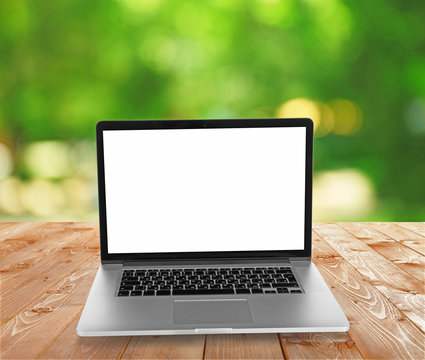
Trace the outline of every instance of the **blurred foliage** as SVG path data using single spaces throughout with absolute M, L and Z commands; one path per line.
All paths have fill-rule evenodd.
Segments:
M 185 0 L 84 0 L 46 1 L 1 0 L 0 7 L 0 140 L 12 153 L 13 167 L 2 177 L 23 183 L 43 177 L 25 163 L 37 156 L 25 155 L 25 148 L 37 149 L 37 142 L 57 140 L 50 148 L 69 152 L 82 141 L 93 141 L 96 122 L 103 119 L 148 119 L 274 117 L 281 114 L 282 105 L 293 99 L 308 99 L 321 109 L 333 109 L 334 127 L 315 140 L 315 172 L 320 178 L 318 185 L 341 170 L 339 193 L 352 192 L 352 201 L 362 194 L 370 199 L 363 211 L 326 217 L 316 213 L 316 220 L 399 220 L 423 221 L 425 217 L 425 1 L 377 0 L 372 1 L 338 0 Z M 344 122 L 349 121 L 332 104 L 342 98 L 360 110 L 357 129 L 344 132 Z M 94 167 L 85 168 L 93 173 L 78 172 L 78 164 L 68 172 L 64 171 L 48 180 L 65 189 L 65 181 L 95 178 Z M 69 213 L 78 221 L 95 208 L 95 198 L 83 212 Z M 31 216 L 31 207 L 23 206 L 23 210 L 8 213 Z M 350 183 L 369 188 L 360 192 Z M 66 209 L 66 196 L 59 207 L 54 209 Z M 3 191 L 25 191 L 5 186 Z

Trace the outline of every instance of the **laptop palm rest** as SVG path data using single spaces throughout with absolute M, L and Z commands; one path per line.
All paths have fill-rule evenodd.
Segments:
M 179 324 L 209 324 L 232 323 L 251 323 L 252 319 L 247 299 L 206 299 L 204 300 L 174 300 L 174 323 Z

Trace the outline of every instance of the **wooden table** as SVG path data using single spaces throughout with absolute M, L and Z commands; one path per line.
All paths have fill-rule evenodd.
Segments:
M 349 333 L 324 333 L 233 335 L 211 335 L 79 338 L 76 334 L 76 326 L 99 263 L 99 233 L 97 223 L 0 223 L 1 315 L 1 358 L 46 358 L 50 359 L 71 358 L 121 358 L 125 359 L 180 358 L 198 359 L 227 358 L 293 359 L 298 358 L 348 358 L 425 359 L 425 328 L 424 307 L 425 223 L 319 223 L 314 225 L 313 238 L 313 254 L 314 261 L 351 323 Z

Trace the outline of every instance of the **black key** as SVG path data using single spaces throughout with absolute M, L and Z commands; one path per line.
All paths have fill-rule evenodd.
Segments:
M 130 295 L 133 296 L 140 296 L 142 295 L 142 291 L 138 290 L 133 290 L 135 291 L 132 291 Z
M 120 286 L 119 290 L 122 291 L 122 290 L 129 291 L 133 290 L 133 286 Z
M 232 289 L 194 289 L 192 290 L 173 290 L 173 295 L 217 295 L 234 294 L 234 290 Z
M 235 287 L 238 289 L 246 288 L 246 284 L 235 284 Z
M 292 287 L 297 286 L 299 285 L 295 282 L 291 283 L 283 282 L 278 282 L 276 283 L 271 283 L 272 287 Z
M 179 284 L 175 284 L 177 285 L 173 285 L 173 289 L 183 289 L 183 285 Z
M 260 289 L 258 288 L 252 288 L 251 290 L 252 294 L 261 294 L 264 292 Z
M 280 293 L 289 293 L 289 290 L 286 288 L 277 288 L 277 292 Z
M 196 289 L 196 285 L 187 285 L 186 284 L 185 289 Z
M 276 291 L 274 290 L 269 289 L 265 289 L 264 292 L 266 294 L 276 294 Z
M 154 290 L 158 289 L 158 285 L 151 285 L 146 288 L 149 290 Z
M 264 283 L 259 286 L 262 288 L 269 288 L 272 286 L 268 283 Z
M 230 284 L 226 285 L 222 285 L 222 288 L 225 289 L 233 289 L 233 285 L 228 285 Z
M 151 290 L 147 290 L 143 292 L 143 295 L 146 296 L 151 296 L 155 295 L 155 291 Z
M 282 274 L 291 273 L 291 271 L 289 270 L 276 270 L 276 273 Z
M 137 276 L 135 277 L 124 277 L 123 276 L 122 281 L 138 281 L 138 277 Z
M 217 284 L 212 284 L 214 285 L 210 285 L 210 289 L 221 289 L 221 286 Z
M 237 294 L 250 294 L 250 290 L 249 289 L 237 288 L 236 291 Z
M 143 280 L 145 281 L 141 281 L 141 285 L 152 285 L 153 283 L 153 281 L 151 280 Z
M 171 291 L 169 290 L 157 290 L 156 295 L 160 296 L 167 295 L 171 295 Z
M 118 294 L 118 296 L 129 296 L 129 291 L 119 291 Z
M 140 285 L 140 282 L 138 281 L 122 281 L 120 285 L 123 286 L 127 286 Z
M 300 290 L 291 290 L 291 293 L 302 293 L 302 291 Z
M 254 269 L 253 274 L 263 274 L 263 271 L 261 270 L 255 270 Z
M 208 285 L 204 285 L 206 284 L 202 285 L 198 285 L 198 289 L 208 289 Z

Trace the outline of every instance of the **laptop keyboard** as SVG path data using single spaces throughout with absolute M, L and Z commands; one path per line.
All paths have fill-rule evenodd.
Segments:
M 157 296 L 204 295 L 260 294 L 276 294 L 303 293 L 300 288 L 290 267 L 246 267 L 242 268 L 226 268 L 150 269 L 134 270 L 124 269 L 117 295 L 121 297 L 132 296 Z

